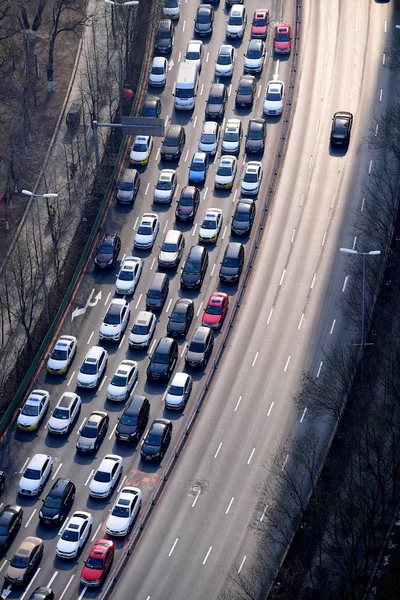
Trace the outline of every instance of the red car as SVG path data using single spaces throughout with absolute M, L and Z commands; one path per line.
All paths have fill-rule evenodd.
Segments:
M 288 24 L 276 24 L 274 30 L 274 52 L 277 54 L 289 54 L 291 50 L 291 26 Z
M 223 322 L 229 307 L 229 299 L 227 294 L 219 292 L 214 292 L 210 297 L 202 319 L 202 325 L 214 329 L 220 328 Z
M 254 12 L 251 33 L 251 38 L 257 38 L 264 39 L 267 37 L 267 33 L 269 22 L 269 13 L 268 9 L 258 9 Z
M 94 544 L 89 554 L 88 558 L 85 562 L 82 570 L 80 580 L 83 585 L 91 587 L 99 586 L 104 581 L 111 566 L 115 550 L 115 545 L 113 541 L 105 539 L 99 539 Z

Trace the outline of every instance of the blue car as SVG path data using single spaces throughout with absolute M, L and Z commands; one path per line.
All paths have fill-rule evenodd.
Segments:
M 189 169 L 189 183 L 204 183 L 206 179 L 209 162 L 208 154 L 205 152 L 196 152 L 193 156 Z

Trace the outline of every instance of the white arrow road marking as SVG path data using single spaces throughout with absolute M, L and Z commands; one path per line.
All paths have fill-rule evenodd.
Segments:
M 85 314 L 86 311 L 89 306 L 91 307 L 96 306 L 96 305 L 102 297 L 101 291 L 95 296 L 93 300 L 92 299 L 93 296 L 95 292 L 95 288 L 94 290 L 93 288 L 86 303 L 84 307 L 78 308 L 74 310 L 71 317 L 71 321 L 73 321 L 75 317 Z
M 171 71 L 174 65 L 174 63 L 173 59 L 171 59 L 168 64 L 168 71 Z

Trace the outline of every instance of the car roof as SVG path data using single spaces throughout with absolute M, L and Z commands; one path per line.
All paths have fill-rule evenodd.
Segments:
M 209 303 L 209 304 L 218 305 L 222 304 L 223 301 L 225 297 L 226 299 L 226 295 L 225 293 L 217 292 L 212 292 L 214 293 L 210 296 Z
M 197 341 L 204 341 L 210 334 L 210 328 L 203 326 L 198 326 L 194 332 L 192 339 L 192 341 L 196 340 Z
M 93 359 L 98 360 L 101 356 L 103 354 L 104 350 L 102 347 L 98 346 L 94 346 L 89 349 L 89 350 L 85 358 L 85 361 L 89 359 Z
M 114 243 L 117 237 L 117 234 L 113 233 L 105 233 L 102 241 L 103 243 L 107 241 Z
M 162 101 L 160 99 L 159 97 L 148 97 L 150 96 L 146 97 L 143 103 L 143 105 L 150 106 L 154 107 L 155 106 Z
M 241 15 L 244 13 L 245 9 L 245 8 L 243 5 L 235 4 L 231 7 L 230 11 L 230 15 L 235 16 Z
M 169 348 L 173 345 L 175 340 L 171 338 L 167 337 L 161 337 L 156 347 L 157 352 L 162 351 L 169 351 Z
M 239 254 L 240 248 L 241 246 L 242 248 L 242 244 L 238 242 L 229 242 L 227 245 L 225 253 L 225 257 L 235 257 Z
M 97 428 L 99 424 L 107 413 L 100 411 L 93 411 L 88 418 L 84 426 L 95 427 Z
M 223 44 L 220 46 L 219 53 L 220 54 L 225 54 L 230 55 L 232 51 L 233 47 L 232 45 L 228 44 Z
M 336 112 L 334 115 L 334 119 L 342 118 L 343 119 L 350 119 L 353 117 L 352 113 L 351 113 L 344 111 L 339 111 L 341 112 Z
M 254 82 L 256 78 L 252 75 L 248 75 L 244 74 L 245 75 L 242 75 L 239 81 L 239 86 L 245 84 L 243 83 L 248 83 L 250 84 Z
M 116 372 L 116 375 L 124 375 L 128 374 L 131 370 L 135 368 L 135 364 L 128 364 L 130 363 L 127 361 L 122 361 L 119 365 Z M 129 361 L 132 363 L 133 363 L 133 361 Z
M 176 230 L 169 230 L 166 234 L 164 241 L 170 243 L 177 243 L 182 236 L 182 234 L 180 231 Z
M 72 336 L 68 336 L 64 335 L 58 339 L 54 347 L 56 349 L 62 349 L 70 346 L 76 338 Z
M 225 131 L 236 131 L 240 129 L 241 121 L 237 119 L 228 119 L 226 126 Z
M 196 190 L 198 189 L 194 186 L 191 186 L 187 185 L 188 186 L 184 186 L 181 192 L 181 197 L 194 197 L 196 194 Z
M 283 82 L 279 80 L 275 80 L 277 81 L 269 81 L 267 86 L 269 90 L 280 91 L 281 86 L 283 86 Z
M 161 19 L 159 22 L 159 29 L 170 29 L 172 25 L 172 23 L 171 19 Z
M 251 119 L 249 122 L 249 128 L 252 130 L 258 130 L 263 128 L 264 126 L 265 121 L 263 121 L 259 119 Z
M 228 155 L 225 155 L 221 157 L 220 161 L 220 165 L 224 165 L 225 166 L 227 165 L 232 166 L 236 161 L 236 157 Z
M 193 245 L 195 246 L 192 246 L 189 252 L 188 258 L 190 257 L 191 260 L 196 260 L 200 261 L 201 257 L 207 251 L 203 246 L 197 245 Z
M 197 48 L 195 49 L 201 48 L 199 47 L 203 46 L 203 42 L 200 40 L 190 40 L 188 44 L 188 48 L 192 47 L 192 46 Z
M 182 129 L 182 125 L 172 124 L 168 127 L 166 134 L 166 137 L 178 137 Z
M 209 97 L 210 96 L 216 97 L 220 97 L 224 95 L 225 85 L 221 83 L 214 83 L 211 85 Z
M 138 410 L 146 399 L 145 396 L 138 395 L 134 395 L 127 406 L 126 407 L 123 413 L 129 416 L 135 414 L 137 414 Z
M 145 325 L 149 325 L 154 316 L 150 311 L 140 311 L 137 316 L 134 322 L 136 324 Z
M 177 372 L 174 376 L 172 382 L 171 381 L 171 386 L 175 385 L 178 386 L 184 386 L 185 383 L 190 376 L 186 373 L 182 372 Z
M 64 392 L 56 405 L 57 407 L 68 408 L 75 399 L 78 396 L 74 393 L 68 392 Z
M 209 208 L 208 210 L 207 208 L 205 215 L 204 214 L 204 219 L 208 218 L 211 219 L 215 219 L 216 221 L 218 214 L 219 216 L 222 212 L 222 210 L 217 208 Z
M 254 13 L 255 16 L 263 17 L 268 14 L 269 14 L 269 10 L 264 8 L 260 9 L 256 9 Z
M 166 58 L 165 57 L 161 57 L 157 56 L 153 58 L 153 63 L 152 61 L 153 66 L 164 67 L 166 62 Z
M 204 163 L 206 160 L 207 155 L 205 154 L 207 153 L 199 151 L 201 152 L 197 152 L 193 155 L 192 162 L 199 163 Z
M 52 494 L 50 495 L 53 497 L 62 497 L 65 490 L 72 482 L 68 479 L 64 478 L 58 478 L 50 490 L 49 489 L 48 495 Z
M 264 43 L 263 40 L 259 39 L 254 39 L 254 38 L 249 41 L 248 49 L 252 49 L 256 48 L 257 49 L 262 47 Z
M 186 312 L 187 308 L 194 302 L 190 299 L 184 298 L 178 298 L 178 299 L 175 303 L 173 310 L 174 311 L 178 309 L 178 312 Z
M 214 133 L 216 132 L 218 128 L 218 124 L 216 122 L 212 121 L 205 121 L 203 124 L 202 133 Z
M 45 462 L 48 458 L 52 458 L 48 455 L 38 453 L 33 456 L 29 462 L 27 466 L 27 468 L 41 468 Z
M 276 24 L 275 27 L 275 31 L 279 33 L 285 33 L 289 32 L 291 27 L 290 24 Z
M 112 472 L 111 471 L 116 463 L 122 461 L 122 457 L 118 455 L 110 454 L 109 454 L 104 457 L 99 466 L 97 470 L 101 470 L 106 472 L 108 471 Z

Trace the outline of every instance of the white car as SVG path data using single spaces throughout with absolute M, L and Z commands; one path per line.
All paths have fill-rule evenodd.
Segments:
M 202 64 L 204 53 L 204 49 L 203 42 L 198 40 L 190 40 L 188 44 L 185 56 L 185 61 L 191 63 L 196 64 L 198 71 L 200 72 L 202 68 Z
M 162 87 L 166 84 L 168 69 L 168 62 L 165 57 L 154 57 L 152 63 L 149 74 L 149 84 L 154 87 Z
M 142 494 L 139 488 L 130 486 L 126 486 L 121 491 L 112 509 L 111 513 L 106 522 L 106 533 L 113 536 L 124 536 L 128 535 L 132 526 L 133 522 L 137 515 L 142 505 Z
M 137 135 L 131 148 L 130 157 L 130 163 L 133 164 L 147 165 L 153 146 L 153 140 L 152 136 Z
M 99 330 L 99 337 L 101 340 L 112 341 L 120 341 L 123 334 L 128 324 L 130 316 L 130 307 L 128 302 L 124 299 L 113 298 L 103 318 L 103 321 Z
M 222 225 L 223 219 L 223 214 L 221 209 L 215 208 L 209 208 L 206 212 L 202 223 L 200 227 L 198 236 L 199 242 L 216 242 Z
M 262 163 L 257 161 L 251 161 L 246 164 L 244 173 L 242 178 L 241 185 L 241 193 L 245 195 L 254 195 L 258 194 L 258 193 L 263 175 Z
M 80 396 L 72 392 L 64 392 L 54 409 L 47 425 L 47 428 L 50 433 L 57 435 L 64 435 L 68 433 L 79 413 L 82 404 Z
M 223 77 L 232 76 L 236 59 L 236 50 L 232 45 L 224 44 L 220 46 L 217 58 L 215 68 L 215 76 Z
M 228 119 L 225 128 L 222 140 L 221 148 L 223 152 L 232 155 L 237 155 L 240 151 L 241 142 L 243 134 L 242 124 L 240 120 L 232 118 L 234 119 Z
M 69 335 L 62 335 L 58 340 L 49 356 L 47 364 L 47 372 L 51 374 L 64 374 L 68 369 L 76 353 L 77 347 L 77 338 Z
M 223 155 L 220 159 L 217 171 L 216 172 L 214 182 L 215 187 L 221 189 L 228 189 L 232 188 L 234 180 L 236 175 L 237 167 L 237 160 L 235 156 L 227 155 Z
M 202 152 L 208 152 L 213 156 L 216 154 L 219 142 L 220 134 L 220 128 L 219 124 L 214 121 L 207 121 L 203 123 L 203 126 L 198 146 L 198 150 Z
M 141 274 L 142 273 L 143 261 L 137 257 L 129 256 L 124 259 L 117 277 L 115 292 L 118 294 L 127 295 L 133 294 L 135 290 Z
M 263 113 L 266 115 L 279 115 L 282 113 L 284 101 L 284 82 L 279 80 L 275 81 L 269 81 L 267 85 L 265 97 L 263 107 Z
M 112 493 L 118 479 L 122 472 L 123 466 L 123 460 L 121 456 L 112 454 L 108 454 L 103 459 L 100 465 L 94 474 L 89 486 L 89 496 L 97 498 L 106 498 Z
M 98 385 L 106 369 L 108 361 L 108 354 L 106 350 L 99 346 L 92 346 L 90 349 L 85 358 L 77 375 L 76 383 L 78 387 L 87 388 L 89 389 L 94 388 Z
M 63 529 L 59 540 L 56 546 L 56 555 L 61 558 L 70 559 L 75 558 L 83 547 L 89 537 L 93 523 L 93 519 L 90 513 L 82 511 L 75 511 Z
M 133 349 L 143 349 L 148 347 L 152 338 L 153 337 L 156 325 L 156 318 L 153 312 L 147 311 L 140 311 L 135 320 L 129 336 L 129 346 Z
M 17 421 L 17 428 L 22 431 L 32 431 L 37 429 L 47 410 L 50 402 L 50 393 L 44 390 L 38 389 L 34 389 L 30 394 L 20 411 Z
M 180 0 L 164 0 L 163 11 L 163 16 L 172 20 L 176 20 L 179 19 L 180 15 Z
M 107 399 L 113 401 L 123 401 L 128 398 L 134 386 L 138 379 L 138 363 L 128 359 L 122 361 L 118 367 L 116 372 L 112 378 L 110 383 L 107 388 L 106 393 Z
M 251 39 L 248 45 L 247 51 L 245 55 L 244 70 L 245 73 L 261 73 L 263 68 L 264 61 L 266 52 L 266 47 L 264 41 L 260 39 Z
M 235 4 L 231 7 L 227 23 L 226 32 L 226 38 L 243 38 L 247 22 L 247 15 L 245 7 L 243 5 Z
M 20 479 L 18 486 L 18 493 L 27 496 L 35 496 L 41 493 L 44 487 L 46 482 L 50 475 L 53 467 L 53 459 L 51 456 L 43 454 L 35 454 L 29 462 L 23 474 Z
M 192 390 L 193 380 L 189 374 L 181 372 L 177 372 L 167 390 L 167 393 L 165 399 L 165 408 L 172 410 L 179 410 L 185 407 Z
M 172 201 L 177 185 L 177 178 L 176 171 L 171 169 L 162 169 L 159 176 L 154 192 L 154 201 L 160 203 L 169 203 Z
M 134 247 L 138 249 L 148 249 L 152 248 L 158 233 L 159 229 L 159 218 L 157 214 L 153 213 L 145 213 L 142 217 L 138 228 L 135 234 L 134 239 Z

